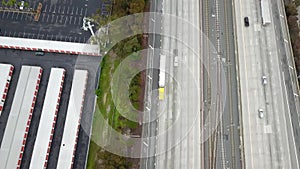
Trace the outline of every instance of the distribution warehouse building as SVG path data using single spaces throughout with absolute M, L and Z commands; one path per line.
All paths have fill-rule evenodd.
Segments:
M 18 83 L 16 89 L 15 95 L 10 112 L 5 130 L 0 150 L 0 169 L 15 169 L 20 167 L 21 161 L 22 159 L 31 120 L 39 87 L 40 80 L 42 72 L 42 67 L 22 66 Z
M 36 105 L 38 91 L 46 90 L 43 100 L 42 109 L 38 125 L 37 132 L 34 143 L 33 148 L 26 148 L 26 150 L 31 152 L 29 167 L 31 169 L 40 169 L 47 168 L 54 132 L 62 94 L 64 87 L 66 72 L 65 68 L 51 68 L 49 79 L 47 79 L 47 89 L 40 87 L 43 70 L 40 66 L 22 66 L 20 72 L 19 77 L 5 128 L 0 148 L 0 169 L 20 169 L 25 159 L 23 157 L 25 148 L 30 125 L 32 120 L 32 116 Z M 73 167 L 77 144 L 81 118 L 84 104 L 87 82 L 88 83 L 88 70 L 75 70 L 73 77 L 68 104 L 62 138 L 58 136 L 62 139 L 56 168 L 61 169 L 69 169 Z M 0 64 L 0 93 L 2 97 L 0 104 L 0 114 L 7 94 L 11 93 L 8 90 L 11 78 L 13 75 L 14 66 L 9 64 Z

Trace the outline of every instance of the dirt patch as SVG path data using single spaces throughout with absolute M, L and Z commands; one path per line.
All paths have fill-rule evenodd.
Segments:
M 103 97 L 103 101 L 102 99 L 104 106 L 106 104 L 106 100 L 107 94 L 106 92 Z

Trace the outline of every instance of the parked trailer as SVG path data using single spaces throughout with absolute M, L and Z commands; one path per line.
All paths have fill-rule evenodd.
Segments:
M 268 0 L 261 0 L 261 4 L 262 20 L 262 24 L 265 26 L 271 23 L 270 7 L 270 5 L 268 4 L 270 4 Z
M 52 68 L 51 70 L 46 93 L 43 106 L 37 133 L 30 164 L 30 169 L 39 169 L 46 168 L 49 156 L 50 149 L 53 137 L 57 115 L 59 108 L 60 100 L 64 82 L 65 74 L 65 69 L 59 68 Z
M 38 93 L 41 76 L 43 71 L 41 67 L 29 66 L 22 66 L 19 78 L 10 112 L 4 134 L 0 150 L 0 169 L 19 169 L 20 167 L 25 147 L 27 137 L 31 120 L 35 105 L 37 94 Z
M 75 70 L 73 79 L 72 84 L 71 92 L 69 100 L 68 108 L 65 123 L 59 154 L 57 165 L 57 169 L 71 169 L 73 166 L 76 149 L 77 142 L 78 138 L 78 134 L 80 126 L 81 115 L 82 113 L 85 95 L 86 86 L 88 77 L 88 71 L 84 70 Z
M 11 78 L 13 73 L 14 68 L 15 67 L 10 64 L 0 64 L 0 98 L 1 96 L 0 105 L 0 117 L 1 115 L 6 98 L 10 83 Z

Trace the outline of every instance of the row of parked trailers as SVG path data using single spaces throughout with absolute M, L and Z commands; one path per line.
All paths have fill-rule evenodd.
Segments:
M 13 101 L 0 148 L 0 169 L 16 169 L 20 168 L 31 120 L 35 105 L 43 70 L 41 67 L 35 66 L 22 66 Z M 65 69 L 61 68 L 52 68 L 50 74 L 42 111 L 30 164 L 30 169 L 37 169 L 46 168 L 48 160 L 56 122 L 65 76 Z M 75 70 L 72 83 L 71 91 L 65 123 L 62 142 L 59 154 L 57 169 L 65 169 L 72 168 L 75 154 L 81 115 L 82 112 L 88 75 L 87 70 Z M 5 89 L 1 94 L 6 95 L 13 69 L 13 65 L 4 64 L 0 64 L 1 89 L 4 88 L 3 85 L 6 80 Z M 11 70 L 9 71 L 1 71 L 3 70 Z M 4 102 L 5 98 L 1 100 Z

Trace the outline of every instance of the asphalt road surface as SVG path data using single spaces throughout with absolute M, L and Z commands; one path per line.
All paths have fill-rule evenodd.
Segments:
M 241 168 L 240 136 L 239 131 L 239 118 L 238 103 L 237 84 L 236 61 L 233 24 L 234 20 L 233 21 L 232 0 L 225 1 L 219 0 L 213 1 L 207 0 L 202 2 L 202 5 L 203 31 L 213 45 L 218 51 L 222 60 L 223 66 L 226 72 L 227 92 L 225 107 L 222 117 L 222 121 L 218 128 L 218 132 L 205 142 L 205 153 L 204 158 L 205 168 L 210 168 L 214 167 L 221 168 L 227 167 L 228 168 Z M 208 92 L 210 79 L 208 79 L 213 77 L 207 77 L 207 74 L 204 74 L 204 99 L 208 104 L 210 100 L 210 93 Z M 205 50 L 210 51 L 208 42 L 204 41 Z M 203 57 L 211 57 L 212 53 L 208 53 L 208 55 Z M 207 108 L 205 114 L 209 111 Z M 221 36 L 217 36 L 218 33 Z M 208 58 L 203 58 L 208 60 Z
M 202 104 L 200 100 L 200 66 L 200 35 L 198 31 L 200 19 L 199 12 L 199 1 L 190 0 L 189 2 L 181 0 L 177 1 L 164 1 L 163 6 L 163 13 L 178 16 L 178 18 L 167 16 L 163 17 L 162 26 L 162 30 L 165 35 L 162 39 L 162 50 L 167 52 L 162 54 L 166 55 L 167 59 L 166 70 L 167 72 L 165 90 L 166 96 L 164 100 L 159 102 L 159 111 L 165 108 L 158 120 L 158 132 L 156 152 L 157 152 L 156 164 L 156 168 L 163 169 L 168 168 L 172 169 L 197 168 L 202 168 L 201 163 L 200 125 L 201 121 L 200 116 L 200 105 Z M 178 66 L 175 66 L 174 61 L 175 54 L 178 53 Z M 174 52 L 176 49 L 178 52 Z
M 141 151 L 142 157 L 140 161 L 140 169 L 151 169 L 155 168 L 155 148 L 157 144 L 155 139 L 150 139 L 151 137 L 155 137 L 157 134 L 157 120 L 152 121 L 147 123 L 144 123 L 143 127 L 142 136 L 144 138 L 150 138 L 146 140 L 148 141 L 143 142 L 141 146 L 142 146 Z M 147 69 L 147 80 L 145 96 L 145 112 L 147 112 L 145 119 L 153 119 L 152 114 L 155 114 L 158 110 L 157 102 L 158 94 L 157 90 L 158 86 L 159 70 L 155 69 Z M 147 63 L 148 67 L 159 67 L 159 53 L 155 52 L 149 52 L 147 58 Z M 161 44 L 161 35 L 159 34 L 149 34 L 148 38 L 148 44 L 153 48 L 160 48 Z M 161 32 L 161 20 L 158 18 L 152 18 L 151 22 L 149 22 L 149 32 Z M 162 10 L 162 2 L 157 1 L 155 0 L 150 1 L 150 12 L 156 12 Z M 148 112 L 147 108 L 151 108 Z

